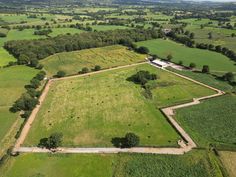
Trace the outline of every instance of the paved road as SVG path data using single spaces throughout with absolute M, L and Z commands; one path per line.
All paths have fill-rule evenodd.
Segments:
M 166 116 L 169 121 L 175 128 L 180 134 L 184 140 L 178 141 L 180 148 L 157 148 L 141 147 L 125 149 L 117 148 L 69 148 L 61 147 L 56 150 L 57 153 L 117 153 L 121 152 L 136 153 L 140 153 L 163 154 L 173 154 L 180 155 L 190 151 L 194 148 L 197 147 L 195 143 L 189 135 L 185 131 L 177 122 L 174 118 L 174 111 L 179 108 L 188 107 L 193 105 L 200 104 L 200 101 L 203 100 L 219 96 L 224 94 L 224 92 L 220 90 L 194 80 L 185 76 L 164 69 L 164 70 L 177 76 L 188 80 L 213 90 L 217 92 L 216 94 L 194 99 L 191 103 L 186 103 L 161 109 L 161 110 Z M 53 81 L 63 80 L 71 78 L 82 77 L 95 74 L 102 73 L 108 71 L 139 65 L 147 63 L 146 62 L 113 68 L 92 73 L 82 74 L 84 75 L 78 75 L 61 78 L 53 79 L 49 80 L 45 87 L 44 91 L 39 99 L 40 104 L 34 109 L 31 115 L 25 125 L 20 136 L 17 141 L 13 150 L 13 152 L 21 152 L 25 153 L 29 152 L 40 153 L 48 153 L 53 151 L 44 148 L 32 147 L 21 147 L 21 146 L 25 139 L 38 112 L 40 107 L 46 96 Z

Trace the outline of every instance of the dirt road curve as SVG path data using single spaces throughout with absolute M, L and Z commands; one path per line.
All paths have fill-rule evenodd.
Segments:
M 180 155 L 190 151 L 197 146 L 192 139 L 176 121 L 174 118 L 174 114 L 175 110 L 180 108 L 187 107 L 194 105 L 199 104 L 201 100 L 207 99 L 219 96 L 225 93 L 222 91 L 204 84 L 182 75 L 163 69 L 166 71 L 173 74 L 177 75 L 177 76 L 188 80 L 213 90 L 217 92 L 216 94 L 199 98 L 195 98 L 192 102 L 169 107 L 161 109 L 161 110 L 175 129 L 178 131 L 184 140 L 179 140 L 178 143 L 180 147 L 178 148 L 156 148 L 142 147 L 126 149 L 116 148 L 67 148 L 61 147 L 56 150 L 57 153 L 117 153 L 121 152 L 138 153 L 164 154 L 173 154 Z M 67 79 L 87 76 L 105 72 L 108 71 L 140 65 L 147 63 L 148 62 L 140 63 L 129 65 L 103 70 L 91 73 L 60 78 L 52 79 L 48 81 L 42 94 L 39 99 L 40 104 L 33 110 L 24 127 L 19 138 L 17 140 L 13 152 L 21 152 L 25 153 L 29 152 L 40 153 L 48 153 L 53 151 L 46 149 L 34 147 L 21 147 L 26 137 L 37 114 L 39 110 L 41 105 L 45 98 L 53 81 L 63 80 Z

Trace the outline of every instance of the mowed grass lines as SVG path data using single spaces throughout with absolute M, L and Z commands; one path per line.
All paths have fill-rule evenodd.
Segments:
M 202 151 L 193 151 L 182 156 L 168 155 L 135 154 L 116 154 L 112 155 L 80 154 L 40 154 L 35 153 L 21 154 L 21 155 L 11 159 L 4 167 L 2 171 L 3 176 L 15 177 L 24 176 L 31 177 L 35 176 L 52 177 L 70 177 L 74 176 L 93 177 L 158 177 L 203 177 L 216 176 L 221 177 L 221 173 L 217 170 L 215 165 L 210 161 L 206 152 Z
M 235 110 L 236 104 L 236 95 L 226 95 L 223 96 L 204 101 L 203 103 L 192 107 L 184 108 L 177 110 L 176 118 L 186 130 L 191 135 L 192 135 L 195 141 L 201 146 L 205 146 L 211 143 L 218 145 L 220 144 L 223 145 L 235 146 L 236 138 L 235 133 L 236 135 L 236 118 L 235 120 L 236 114 Z
M 155 54 L 162 58 L 166 58 L 170 53 L 173 57 L 172 61 L 176 62 L 183 61 L 184 66 L 190 66 L 188 65 L 192 62 L 196 64 L 198 69 L 202 69 L 203 64 L 204 65 L 209 65 L 211 71 L 229 71 L 236 72 L 236 67 L 235 62 L 234 62 L 225 56 L 221 54 L 214 52 L 211 51 L 194 48 L 189 48 L 181 44 L 179 44 L 170 40 L 156 39 L 157 40 L 152 40 L 140 42 L 137 42 L 138 46 L 145 46 L 149 48 L 150 52 L 150 53 Z
M 122 65 L 126 65 L 139 62 L 141 61 L 145 61 L 146 55 L 141 55 L 129 50 L 125 47 L 117 45 L 113 46 L 111 46 L 99 48 L 82 50 L 80 51 L 60 53 L 49 57 L 41 61 L 41 64 L 43 64 L 45 69 L 50 76 L 54 75 L 59 71 L 61 70 L 66 72 L 66 74 L 77 74 L 84 67 L 88 67 L 89 69 L 93 69 L 96 65 L 100 65 L 103 68 L 108 68 Z
M 25 92 L 24 86 L 29 83 L 30 80 L 35 76 L 38 71 L 34 69 L 24 66 L 13 66 L 15 67 L 3 68 L 5 69 L 0 69 L 0 91 L 1 95 L 0 100 L 0 141 L 5 135 L 15 120 L 17 116 L 17 114 L 9 113 L 9 109 L 13 104 L 21 95 L 21 94 Z
M 117 137 L 122 137 L 128 132 L 134 132 L 140 137 L 142 146 L 176 146 L 177 141 L 180 137 L 166 120 L 159 110 L 159 107 L 189 100 L 195 97 L 212 94 L 212 91 L 185 80 L 146 64 L 143 65 L 116 70 L 79 78 L 60 81 L 53 83 L 46 99 L 43 103 L 41 108 L 30 131 L 25 143 L 26 146 L 37 145 L 40 139 L 48 136 L 54 132 L 62 132 L 64 135 L 63 146 L 103 147 L 108 146 L 112 146 L 111 139 Z M 160 86 L 153 91 L 154 96 L 153 100 L 147 100 L 142 94 L 143 90 L 140 86 L 126 80 L 130 76 L 140 70 L 147 70 L 160 76 L 159 82 Z
M 101 177 L 112 177 L 112 171 L 113 155 L 93 155 L 95 154 L 88 155 L 72 154 L 74 155 L 62 154 L 33 154 L 27 153 L 29 154 L 22 154 L 8 162 L 5 167 L 1 173 L 2 175 L 10 177 L 14 177 L 25 176 L 29 177 L 33 176 L 42 177 L 71 177 L 75 176 L 92 177 L 96 176 Z

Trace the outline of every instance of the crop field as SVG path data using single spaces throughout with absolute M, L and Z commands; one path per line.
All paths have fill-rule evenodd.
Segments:
M 115 173 L 114 177 L 121 177 L 125 176 L 134 177 L 138 177 L 142 176 L 149 177 L 156 177 L 157 175 L 160 177 L 184 177 L 182 176 L 191 177 L 197 177 L 222 176 L 220 171 L 216 168 L 219 168 L 214 164 L 207 158 L 208 154 L 203 151 L 194 151 L 189 153 L 182 156 L 164 155 L 156 155 L 134 154 L 130 154 L 119 155 L 120 157 L 116 164 Z
M 231 177 L 236 177 L 235 170 L 236 172 L 236 152 L 222 151 L 221 150 L 220 155 L 221 161 L 223 162 L 224 166 L 225 167 L 227 171 L 230 176 Z
M 155 54 L 162 58 L 166 58 L 170 53 L 173 57 L 172 61 L 176 62 L 183 61 L 184 66 L 189 66 L 190 63 L 193 62 L 196 64 L 198 69 L 201 69 L 203 65 L 209 65 L 211 71 L 226 71 L 224 72 L 230 71 L 234 72 L 236 71 L 236 67 L 235 62 L 234 62 L 225 56 L 221 54 L 214 52 L 206 50 L 203 50 L 195 48 L 189 48 L 184 46 L 184 45 L 173 42 L 174 41 L 159 39 L 155 39 L 157 40 L 152 40 L 140 42 L 137 43 L 138 46 L 145 46 L 149 49 L 151 54 Z
M 3 66 L 7 65 L 10 61 L 11 61 L 15 62 L 16 60 L 13 56 L 8 53 L 4 48 L 0 47 L 0 67 Z
M 84 67 L 91 69 L 95 67 L 97 65 L 101 66 L 103 68 L 107 68 L 124 65 L 145 61 L 146 55 L 141 55 L 129 50 L 125 47 L 117 45 L 113 46 L 111 46 L 99 48 L 82 50 L 80 51 L 61 53 L 51 56 L 39 62 L 44 65 L 45 69 L 50 76 L 54 75 L 59 71 L 61 70 L 65 72 L 69 75 L 70 74 L 75 74 L 79 72 Z
M 176 142 L 180 137 L 171 126 L 167 122 L 165 118 L 158 109 L 160 107 L 187 101 L 200 96 L 213 94 L 214 92 L 208 89 L 185 80 L 146 64 L 107 72 L 94 75 L 60 81 L 53 83 L 46 99 L 43 103 L 41 108 L 25 141 L 24 145 L 28 146 L 37 145 L 40 139 L 46 137 L 53 132 L 62 131 L 64 136 L 63 142 L 63 146 L 101 147 L 108 146 L 112 146 L 111 139 L 118 137 L 122 137 L 128 132 L 133 132 L 140 136 L 142 146 L 146 145 L 151 146 L 176 146 Z M 147 70 L 152 73 L 156 73 L 160 78 L 158 81 L 159 86 L 153 90 L 153 99 L 149 100 L 144 97 L 142 93 L 143 91 L 141 87 L 133 82 L 127 81 L 127 78 L 131 76 L 139 70 Z
M 55 154 L 21 154 L 20 156 L 13 158 L 8 162 L 3 170 L 3 175 L 11 177 L 26 176 L 35 176 L 54 177 L 75 176 L 92 177 L 90 176 L 109 177 L 122 177 L 126 176 L 133 177 L 156 177 L 157 173 L 161 177 L 171 176 L 172 177 L 187 176 L 196 177 L 221 176 L 220 172 L 216 170 L 215 166 L 210 166 L 212 165 L 211 161 L 207 158 L 208 154 L 203 151 L 195 151 L 182 156 L 164 155 L 127 154 L 109 155 L 96 155 L 92 154 L 88 155 L 70 154 L 63 155 Z
M 218 145 L 222 145 L 235 147 L 236 137 L 235 138 L 236 130 L 235 128 L 236 124 L 236 118 L 235 120 L 236 114 L 235 110 L 236 102 L 236 95 L 226 95 L 223 96 L 204 101 L 203 103 L 192 107 L 184 108 L 177 110 L 176 118 L 186 130 L 200 146 L 204 147 L 211 143 Z
M 0 92 L 3 93 L 0 98 L 0 140 L 2 139 L 11 126 L 15 120 L 17 115 L 9 112 L 9 109 L 13 104 L 21 95 L 21 94 L 25 92 L 24 86 L 29 83 L 30 80 L 36 75 L 38 71 L 34 69 L 24 66 L 15 66 L 8 68 L 0 69 Z
M 120 29 L 125 29 L 130 28 L 126 26 L 122 26 L 108 25 L 92 25 L 94 26 L 90 26 L 94 29 L 92 30 L 101 31 L 111 30 Z

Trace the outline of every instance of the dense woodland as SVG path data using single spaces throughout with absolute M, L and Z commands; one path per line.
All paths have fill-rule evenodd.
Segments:
M 159 38 L 158 31 L 149 29 L 144 30 L 138 29 L 129 29 L 125 30 L 118 30 L 99 32 L 84 33 L 72 35 L 63 35 L 53 38 L 35 40 L 27 41 L 29 40 L 15 41 L 10 41 L 5 43 L 4 47 L 12 54 L 18 59 L 18 64 L 28 64 L 32 66 L 37 66 L 37 60 L 43 59 L 47 57 L 56 53 L 72 51 L 105 46 L 119 44 L 125 45 L 131 47 L 133 41 L 134 42 L 146 40 Z

